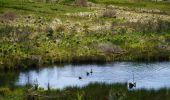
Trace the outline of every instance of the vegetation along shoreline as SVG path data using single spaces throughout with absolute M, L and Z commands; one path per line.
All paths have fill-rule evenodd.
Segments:
M 151 1 L 142 1 L 140 2 L 119 0 L 121 1 L 103 0 L 90 0 L 87 2 L 74 2 L 74 0 L 65 0 L 53 3 L 49 2 L 29 0 L 0 0 L 0 5 L 0 69 L 12 70 L 15 69 L 24 69 L 32 67 L 40 67 L 44 65 L 60 64 L 65 63 L 101 62 L 124 61 L 141 61 L 145 62 L 158 61 L 170 61 L 170 17 L 169 2 L 160 2 L 154 3 Z

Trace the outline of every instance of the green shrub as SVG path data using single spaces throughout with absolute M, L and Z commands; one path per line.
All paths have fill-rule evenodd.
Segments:
M 3 19 L 6 20 L 14 20 L 16 18 L 16 14 L 13 12 L 5 12 L 2 16 Z
M 116 11 L 112 9 L 113 10 L 110 9 L 108 9 L 104 11 L 103 16 L 104 17 L 112 18 L 116 18 Z
M 85 7 L 87 6 L 87 0 L 75 0 L 75 4 L 78 6 Z

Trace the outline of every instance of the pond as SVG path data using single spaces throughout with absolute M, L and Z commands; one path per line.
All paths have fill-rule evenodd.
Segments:
M 66 87 L 73 86 L 78 86 L 80 87 L 85 86 L 91 83 L 105 83 L 112 84 L 117 83 L 136 82 L 136 89 L 142 89 L 140 88 L 149 89 L 158 89 L 166 87 L 166 88 L 170 88 L 170 62 L 166 62 L 146 63 L 142 63 L 122 62 L 116 62 L 112 63 L 100 65 L 93 64 L 89 65 L 90 64 L 84 65 L 66 65 L 62 67 L 55 66 L 51 67 L 45 67 L 41 69 L 35 70 L 31 69 L 27 71 L 23 71 L 16 74 L 17 73 L 11 73 L 9 74 L 5 73 L 1 73 L 0 75 L 0 79 L 1 81 L 0 86 L 4 86 L 8 84 L 13 84 L 19 86 L 23 86 L 27 84 L 31 84 L 32 85 L 37 84 L 41 87 L 46 88 L 48 87 L 48 85 L 52 88 L 57 88 L 62 89 Z

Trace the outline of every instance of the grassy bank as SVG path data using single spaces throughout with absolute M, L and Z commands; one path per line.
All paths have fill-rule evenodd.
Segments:
M 161 100 L 162 98 L 165 100 L 169 100 L 170 96 L 170 90 L 165 88 L 164 88 L 157 90 L 147 90 L 143 89 L 139 90 L 128 90 L 126 84 L 102 84 L 94 83 L 82 88 L 76 87 L 69 87 L 62 90 L 55 90 L 51 89 L 49 90 L 45 90 L 41 88 L 35 89 L 36 88 L 20 87 L 14 89 L 8 88 L 0 88 L 0 98 L 4 100 L 34 100 L 32 99 L 37 100 L 121 100 L 150 100 L 152 97 L 152 100 Z
M 31 67 L 39 67 L 43 65 L 50 64 L 66 63 L 83 62 L 96 62 L 119 61 L 164 61 L 170 59 L 170 16 L 159 13 L 159 14 L 140 12 L 123 10 L 122 8 L 106 7 L 101 6 L 103 5 L 96 5 L 93 7 L 80 7 L 73 5 L 66 5 L 63 2 L 59 3 L 29 2 L 25 0 L 26 1 L 7 0 L 3 1 L 1 0 L 0 3 L 0 48 L 0 69 L 23 69 Z M 106 1 L 94 1 L 99 3 L 103 3 Z M 161 6 L 166 8 L 169 3 Z M 159 4 L 163 2 L 157 3 Z
M 154 2 L 151 0 L 90 0 L 90 1 L 101 4 L 108 4 L 106 5 L 112 4 L 120 6 L 135 8 L 139 8 L 143 9 L 141 8 L 154 9 L 159 9 L 164 11 L 168 11 L 170 9 L 168 1 L 166 3 L 165 1 L 163 2 L 164 1 L 160 2 L 162 1 Z

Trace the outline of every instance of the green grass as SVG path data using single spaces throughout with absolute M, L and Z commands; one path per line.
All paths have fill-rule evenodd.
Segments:
M 1 0 L 0 3 L 1 4 L 0 9 L 1 7 L 0 12 L 9 11 L 13 11 L 19 14 L 23 15 L 32 13 L 33 14 L 39 14 L 43 16 L 54 16 L 59 15 L 64 13 L 68 13 L 79 12 L 90 11 L 86 8 L 80 7 L 67 5 L 57 4 L 53 3 L 55 4 L 47 3 L 39 2 L 37 3 L 20 0 L 7 0 L 5 1 Z
M 138 22 L 136 23 L 128 23 L 128 20 L 111 18 L 104 17 L 94 18 L 79 16 L 66 16 L 65 13 L 93 12 L 93 10 L 91 10 L 86 7 L 79 7 L 72 5 L 73 0 L 65 0 L 58 4 L 54 3 L 32 2 L 20 0 L 0 0 L 0 70 L 7 70 L 28 69 L 32 67 L 40 67 L 47 65 L 66 63 L 98 62 L 121 61 L 163 61 L 170 60 L 170 22 L 166 20 L 155 19 L 159 21 L 158 25 L 153 24 L 153 19 L 143 24 Z M 138 90 L 130 91 L 127 89 L 125 84 L 113 84 L 108 85 L 104 84 L 91 84 L 83 88 L 75 87 L 69 87 L 63 90 L 55 90 L 47 91 L 43 89 L 34 90 L 28 91 L 28 88 L 22 87 L 13 88 L 8 86 L 9 81 L 16 79 L 13 72 L 11 72 L 8 78 L 2 78 L 6 80 L 6 86 L 0 88 L 0 100 L 19 100 L 26 99 L 26 97 L 34 97 L 34 93 L 40 95 L 39 100 L 46 100 L 50 99 L 61 100 L 106 100 L 113 97 L 119 100 L 123 98 L 123 100 L 150 100 L 151 97 L 154 100 L 159 100 L 163 98 L 167 100 L 170 98 L 170 89 L 150 90 Z M 136 8 L 140 8 L 159 9 L 164 12 L 168 12 L 170 11 L 169 3 L 160 2 L 156 3 L 152 2 L 133 2 L 122 0 L 90 0 L 93 2 L 101 4 L 112 4 L 125 7 Z M 115 26 L 111 26 L 114 29 L 93 31 L 88 29 L 91 26 L 95 26 L 101 24 L 103 25 L 106 22 L 115 23 Z M 50 26 L 56 18 L 61 20 L 64 23 L 71 23 L 67 25 L 76 25 L 68 31 L 65 26 L 59 24 L 55 30 Z M 80 23 L 83 27 L 83 31 L 77 33 L 76 29 L 79 25 L 76 23 Z M 47 97 L 52 97 L 51 99 Z M 169 13 L 162 13 L 167 14 Z
M 51 13 L 63 11 L 69 12 L 73 12 L 85 10 L 86 12 L 86 9 L 78 7 L 78 8 L 74 6 L 74 7 L 66 5 L 65 6 L 62 4 L 69 4 L 69 5 L 74 3 L 74 0 L 64 0 L 61 2 L 59 2 L 60 5 L 57 4 L 59 3 L 52 3 L 54 4 L 49 3 L 37 2 L 36 3 L 32 2 L 28 2 L 28 0 L 4 0 L 6 1 L 1 0 L 0 3 L 1 10 L 2 12 L 2 8 L 18 9 L 20 10 L 37 12 L 44 13 Z M 156 9 L 160 9 L 160 10 L 169 12 L 170 8 L 170 3 L 168 2 L 155 2 L 142 0 L 140 1 L 136 0 L 131 1 L 133 0 L 88 0 L 91 2 L 102 4 L 111 4 L 120 6 L 124 6 L 134 8 L 143 8 Z
M 135 8 L 143 8 L 156 9 L 160 9 L 160 10 L 169 12 L 170 8 L 170 5 L 169 7 L 170 3 L 168 2 L 155 2 L 144 0 L 139 0 L 141 1 L 137 0 L 132 0 L 134 1 L 130 0 L 90 0 L 90 1 L 101 4 L 111 4 L 115 5 L 128 7 Z
M 8 87 L 4 88 L 0 88 L 0 95 L 3 100 L 12 100 L 10 99 L 16 100 L 20 100 L 30 98 L 34 98 L 37 100 L 114 100 L 112 99 L 121 100 L 150 100 L 152 97 L 152 100 L 159 100 L 163 98 L 165 100 L 169 100 L 170 96 L 170 90 L 166 88 L 164 88 L 156 90 L 153 89 L 149 90 L 142 89 L 136 90 L 128 90 L 126 84 L 118 84 L 120 83 L 114 84 L 94 83 L 92 84 L 88 84 L 90 85 L 81 88 L 79 87 L 68 87 L 62 90 L 53 89 L 49 90 L 45 90 L 41 88 L 38 89 L 38 90 L 27 88 L 29 87 L 18 87 L 12 90 L 9 88 Z
M 0 0 L 0 13 L 0 52 L 0 69 L 23 69 L 31 67 L 40 67 L 47 64 L 67 63 L 80 62 L 91 62 L 124 61 L 150 61 L 169 60 L 170 58 L 169 46 L 170 42 L 169 38 L 170 30 L 170 22 L 165 20 L 159 19 L 154 19 L 159 21 L 159 22 L 155 29 L 155 25 L 152 20 L 143 24 L 139 22 L 129 24 L 127 20 L 111 18 L 103 17 L 92 17 L 90 18 L 86 16 L 65 16 L 66 12 L 67 13 L 92 12 L 94 10 L 90 10 L 86 7 L 79 7 L 72 5 L 58 4 L 38 2 L 29 2 L 27 1 L 21 2 L 22 0 L 17 1 L 15 0 Z M 95 31 L 87 29 L 91 26 L 101 25 L 102 27 L 105 22 L 114 23 L 118 26 L 113 26 L 108 30 L 102 30 Z M 75 25 L 68 30 L 64 25 L 53 26 L 57 29 L 54 29 L 50 26 L 56 18 L 69 25 L 70 26 Z M 80 23 L 83 27 L 82 32 L 77 32 L 76 29 L 79 25 L 77 24 Z M 103 3 L 107 1 L 95 1 L 99 3 Z M 124 0 L 119 2 L 125 2 Z M 150 2 L 146 3 L 150 5 Z M 120 27 L 121 24 L 124 27 Z M 107 2 L 112 2 L 111 0 Z M 167 3 L 165 7 L 169 4 Z
M 77 62 L 104 61 L 138 61 L 145 60 L 143 61 L 165 60 L 169 60 L 169 54 L 170 54 L 168 50 L 159 48 L 159 46 L 167 46 L 166 44 L 168 43 L 169 35 L 167 34 L 157 34 L 153 33 L 153 34 L 149 33 L 147 34 L 131 33 L 122 35 L 122 34 L 113 35 L 109 32 L 104 34 L 100 33 L 95 33 L 86 34 L 77 33 L 76 35 L 67 33 L 53 33 L 53 36 L 48 37 L 48 33 L 42 33 L 41 36 L 37 36 L 32 39 L 28 38 L 34 34 L 25 35 L 27 36 L 14 37 L 9 35 L 5 36 L 3 36 L 7 38 L 1 42 L 3 43 L 0 47 L 3 54 L 2 58 L 1 58 L 4 64 L 1 68 L 24 68 L 29 66 L 35 67 L 44 64 L 65 63 Z M 60 42 L 58 43 L 55 42 L 55 38 L 52 37 L 60 37 Z M 10 40 L 16 39 L 14 38 L 16 38 L 23 41 L 14 42 L 10 42 Z M 118 54 L 116 52 L 112 51 L 112 49 L 117 50 Z M 119 48 L 123 49 L 121 50 L 117 49 Z M 111 45 L 111 47 L 107 46 Z M 123 50 L 124 52 L 121 51 Z

